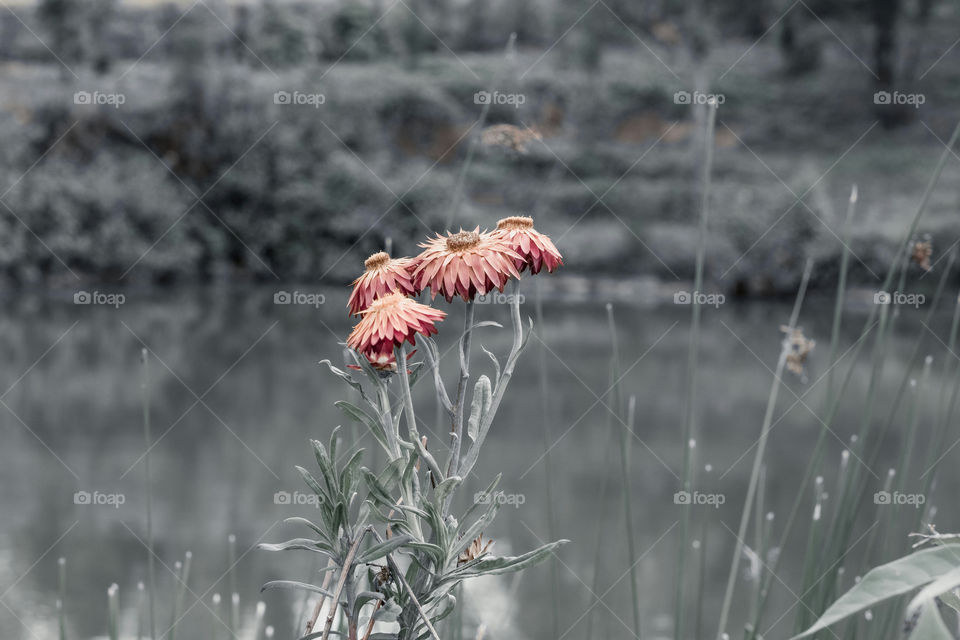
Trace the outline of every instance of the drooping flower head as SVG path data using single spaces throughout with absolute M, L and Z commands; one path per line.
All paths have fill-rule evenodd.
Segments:
M 561 255 L 550 238 L 534 229 L 532 217 L 512 216 L 500 220 L 491 235 L 502 240 L 508 247 L 521 256 L 520 260 L 515 263 L 520 272 L 528 265 L 532 274 L 537 274 L 545 266 L 550 273 L 563 264 Z
M 444 236 L 439 235 L 419 245 L 425 250 L 414 259 L 416 265 L 413 271 L 414 288 L 418 293 L 430 287 L 432 299 L 439 293 L 449 302 L 457 295 L 469 302 L 477 295 L 484 295 L 495 288 L 501 291 L 510 277 L 520 278 L 516 263 L 521 257 L 499 239 L 488 233 L 480 233 L 479 227 L 472 231 L 462 231 Z
M 373 363 L 381 363 L 389 367 L 395 347 L 400 347 L 406 340 L 414 346 L 417 333 L 426 336 L 438 333 L 434 323 L 444 320 L 446 313 L 415 301 L 402 293 L 394 292 L 375 299 L 368 308 L 360 313 L 361 319 L 354 328 L 347 340 L 347 346 L 364 355 Z
M 350 315 L 357 315 L 362 311 L 368 308 L 375 299 L 388 293 L 400 292 L 406 295 L 413 294 L 414 290 L 409 268 L 411 262 L 410 258 L 401 258 L 393 259 L 385 252 L 379 252 L 370 256 L 365 262 L 365 272 L 352 283 L 353 290 L 349 298 L 348 305 Z
M 923 269 L 929 272 L 933 268 L 930 261 L 933 253 L 932 241 L 928 238 L 923 241 L 919 241 L 914 243 L 911 250 L 911 259 Z
M 805 374 L 804 365 L 809 354 L 815 346 L 815 341 L 806 338 L 801 327 L 790 329 L 792 328 L 785 326 L 781 326 L 781 331 L 787 334 L 784 340 L 784 349 L 786 352 L 786 367 L 792 372 L 805 379 Z

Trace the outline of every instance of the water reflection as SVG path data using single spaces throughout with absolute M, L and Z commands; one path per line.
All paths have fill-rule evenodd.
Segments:
M 138 353 L 149 348 L 154 446 L 151 451 L 160 631 L 169 627 L 174 562 L 192 550 L 193 566 L 183 637 L 217 637 L 212 595 L 227 595 L 236 583 L 245 620 L 252 616 L 260 585 L 268 579 L 311 577 L 309 558 L 249 550 L 259 541 L 279 541 L 301 533 L 279 521 L 312 509 L 310 505 L 276 504 L 275 493 L 303 491 L 293 465 L 311 466 L 308 437 L 325 438 L 343 419 L 333 406 L 344 390 L 317 362 L 324 358 L 342 359 L 338 342 L 348 333 L 344 290 L 301 289 L 327 296 L 324 306 L 274 304 L 274 289 L 126 293 L 123 306 L 73 305 L 70 293 L 8 300 L 0 322 L 3 404 L 0 408 L 0 583 L 3 587 L 0 634 L 4 638 L 56 638 L 57 557 L 68 558 L 67 611 L 71 638 L 102 636 L 106 628 L 106 588 L 119 583 L 126 632 L 135 631 L 136 584 L 146 577 L 144 472 Z M 464 493 L 468 499 L 500 471 L 505 494 L 524 497 L 506 505 L 491 532 L 499 554 L 523 551 L 555 535 L 573 540 L 560 553 L 558 603 L 545 565 L 517 577 L 487 579 L 466 588 L 464 622 L 471 630 L 484 623 L 490 636 L 552 640 L 552 610 L 558 610 L 560 633 L 577 638 L 590 623 L 598 637 L 627 637 L 629 594 L 617 451 L 621 426 L 608 415 L 609 341 L 602 304 L 545 302 L 545 322 L 518 369 L 482 458 Z M 689 306 L 617 306 L 624 392 L 638 395 L 638 421 L 632 441 L 636 525 L 643 614 L 650 634 L 667 634 L 676 553 L 675 526 L 680 512 L 674 500 L 681 461 L 680 434 Z M 700 377 L 702 413 L 696 463 L 714 468 L 701 489 L 724 493 L 727 502 L 708 510 L 705 620 L 718 608 L 729 553 L 752 457 L 743 455 L 756 438 L 788 307 L 778 303 L 729 304 L 705 312 Z M 788 508 L 818 429 L 824 388 L 815 386 L 801 404 L 785 391 L 777 417 L 768 452 L 767 508 L 780 514 Z M 813 382 L 826 372 L 830 301 L 812 299 L 801 324 L 822 347 L 811 355 L 808 375 Z M 304 601 L 287 593 L 267 593 L 267 620 L 281 637 L 291 637 Z M 920 325 L 907 318 L 899 324 L 886 384 L 894 386 Z M 415 390 L 432 448 L 442 449 L 446 427 L 436 425 L 432 394 L 425 383 Z M 842 442 L 858 427 L 855 400 L 842 409 L 828 455 L 837 461 Z M 476 341 L 499 353 L 509 349 L 509 332 L 485 327 Z M 786 582 L 796 578 L 802 526 L 779 571 Z M 455 305 L 440 337 L 447 348 L 463 322 Z M 851 344 L 864 319 L 865 309 L 852 309 L 845 345 Z M 867 363 L 862 363 L 847 395 L 862 398 Z M 483 318 L 509 321 L 505 308 L 492 304 L 479 309 Z M 230 573 L 226 536 L 236 533 L 239 561 Z M 555 532 L 549 529 L 546 484 L 549 465 Z M 940 481 L 941 496 L 958 487 L 953 469 Z M 538 361 L 546 363 L 549 393 L 543 404 Z M 948 318 L 937 317 L 930 329 L 945 337 Z M 788 593 L 777 593 L 775 605 L 785 609 L 793 603 Z M 367 440 L 356 426 L 344 424 L 346 437 Z M 930 422 L 925 403 L 920 437 L 923 445 Z M 76 504 L 75 493 L 88 492 L 91 504 Z M 934 355 L 943 351 L 932 336 L 925 337 Z M 789 380 L 798 396 L 808 388 Z M 592 590 L 604 596 L 593 608 Z M 887 449 L 897 451 L 896 432 Z

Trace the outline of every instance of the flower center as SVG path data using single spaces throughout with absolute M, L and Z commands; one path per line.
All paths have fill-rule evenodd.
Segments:
M 456 252 L 461 252 L 474 247 L 478 245 L 480 241 L 480 235 L 475 231 L 462 231 L 448 236 L 446 240 L 446 246 L 449 251 Z
M 519 216 L 512 216 L 500 220 L 497 225 L 497 229 L 517 230 L 530 229 L 533 227 L 533 221 L 531 217 Z
M 367 258 L 364 264 L 367 271 L 373 271 L 385 265 L 389 262 L 390 258 L 389 254 L 383 251 L 376 253 Z

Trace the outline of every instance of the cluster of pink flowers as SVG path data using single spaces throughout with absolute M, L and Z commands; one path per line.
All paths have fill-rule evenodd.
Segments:
M 551 273 L 562 264 L 562 257 L 549 237 L 535 230 L 531 217 L 514 216 L 500 220 L 493 232 L 468 231 L 436 236 L 419 245 L 424 250 L 415 258 L 392 258 L 385 252 L 376 253 L 365 261 L 366 272 L 355 280 L 348 304 L 349 314 L 361 317 L 348 338 L 347 345 L 365 356 L 374 367 L 385 370 L 396 370 L 394 350 L 406 341 L 414 346 L 417 333 L 428 337 L 437 332 L 435 324 L 445 319 L 446 313 L 412 299 L 429 288 L 433 300 L 440 293 L 449 303 L 457 296 L 468 302 L 495 289 L 502 292 L 510 278 L 519 279 L 524 269 L 535 275 L 544 268 Z

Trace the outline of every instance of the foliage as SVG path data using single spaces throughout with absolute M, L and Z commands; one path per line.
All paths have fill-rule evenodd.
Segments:
M 513 345 L 502 366 L 496 356 L 487 352 L 494 365 L 494 377 L 478 376 L 470 405 L 466 411 L 470 336 L 475 329 L 492 323 L 472 324 L 472 308 L 460 344 L 461 386 L 452 402 L 439 373 L 438 346 L 427 337 L 419 337 L 427 361 L 400 365 L 395 373 L 374 369 L 365 355 L 350 351 L 361 379 L 325 360 L 323 364 L 360 399 L 358 404 L 343 400 L 335 403 L 347 418 L 367 429 L 386 454 L 387 462 L 377 471 L 362 465 L 364 450 L 355 450 L 341 467 L 338 462 L 339 429 L 334 430 L 327 447 L 313 441 L 320 480 L 301 467 L 297 469 L 319 500 L 322 521 L 316 524 L 297 517 L 290 521 L 306 525 L 316 536 L 260 546 L 268 550 L 307 550 L 328 556 L 338 577 L 336 589 L 290 581 L 272 581 L 263 588 L 295 588 L 317 593 L 333 602 L 322 633 L 317 630 L 316 619 L 308 622 L 306 637 L 327 637 L 338 606 L 347 622 L 348 637 L 355 640 L 365 627 L 369 638 L 375 622 L 398 621 L 400 630 L 374 637 L 414 640 L 432 635 L 437 640 L 434 625 L 451 614 L 456 606 L 455 589 L 463 580 L 518 571 L 544 561 L 564 540 L 553 542 L 515 557 L 494 556 L 478 544 L 483 533 L 493 521 L 501 504 L 499 500 L 476 501 L 462 514 L 452 514 L 454 498 L 474 466 L 519 357 L 530 336 L 530 328 L 525 331 L 519 313 L 520 296 L 512 296 Z M 454 426 L 449 460 L 441 467 L 418 432 L 411 389 L 424 374 L 433 378 L 439 399 Z M 396 362 L 408 362 L 405 346 L 396 348 Z M 493 496 L 500 477 L 491 482 L 484 495 Z M 391 391 L 402 397 L 402 405 L 394 408 Z

